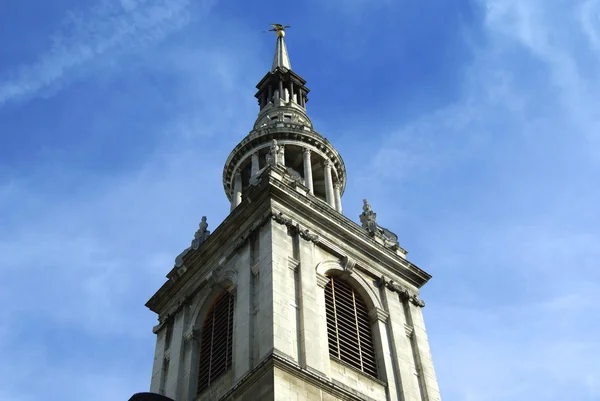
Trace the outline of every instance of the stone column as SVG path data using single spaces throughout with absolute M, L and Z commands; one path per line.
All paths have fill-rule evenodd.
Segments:
M 289 101 L 291 102 L 295 102 L 294 87 L 293 83 L 294 82 L 290 81 L 289 89 L 290 97 Z
M 314 190 L 312 173 L 311 154 L 311 150 L 305 147 L 303 151 L 304 173 L 304 177 L 305 183 L 310 193 L 314 195 Z
M 232 211 L 241 203 L 242 197 L 242 180 L 240 171 L 239 170 L 235 173 L 234 180 L 234 186 L 231 207 L 231 211 Z
M 271 85 L 269 85 L 268 90 L 267 105 L 269 102 L 273 102 L 273 89 Z
M 336 210 L 340 213 L 342 213 L 341 194 L 341 183 L 337 182 L 336 182 L 334 186 L 334 190 L 335 206 Z
M 325 159 L 324 164 L 325 189 L 326 193 L 326 201 L 332 208 L 336 208 L 335 201 L 332 174 L 332 166 L 329 160 Z
M 279 84 L 279 90 L 278 88 L 279 94 L 279 99 L 283 99 L 285 102 L 285 96 L 283 88 L 283 83 L 280 79 Z
M 256 176 L 260 168 L 259 165 L 259 157 L 258 152 L 256 152 L 252 154 L 251 159 L 251 178 Z

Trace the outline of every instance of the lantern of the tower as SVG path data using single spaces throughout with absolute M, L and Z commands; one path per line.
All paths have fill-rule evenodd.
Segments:
M 263 170 L 269 166 L 281 169 L 286 176 L 307 189 L 309 194 L 325 202 L 337 211 L 342 212 L 341 198 L 346 184 L 346 173 L 343 160 L 335 148 L 321 135 L 313 129 L 312 123 L 306 112 L 307 95 L 310 90 L 305 86 L 306 81 L 292 70 L 284 38 L 284 30 L 280 28 L 277 32 L 276 45 L 272 68 L 257 85 L 258 91 L 255 96 L 258 100 L 259 113 L 252 131 L 236 146 L 227 159 L 223 173 L 223 183 L 225 191 L 231 203 L 232 210 L 242 202 L 244 192 L 258 180 Z

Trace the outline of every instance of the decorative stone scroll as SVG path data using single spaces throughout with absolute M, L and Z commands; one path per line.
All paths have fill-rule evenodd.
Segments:
M 277 213 L 273 213 L 272 217 L 274 221 L 280 224 L 288 226 L 293 226 L 293 222 L 292 219 L 286 216 L 281 212 Z
M 208 238 L 211 232 L 208 230 L 207 217 L 203 215 L 200 223 L 199 228 L 195 234 L 190 247 L 186 248 L 181 254 L 179 254 L 175 260 L 175 268 L 180 268 L 184 267 L 183 258 L 192 250 L 197 250 Z
M 316 243 L 319 241 L 319 237 L 317 234 L 311 233 L 310 233 L 308 229 L 301 229 L 299 225 L 297 225 L 297 228 L 299 236 L 304 239 L 311 242 Z
M 356 263 L 353 259 L 347 256 L 344 256 L 342 260 L 342 266 L 345 272 L 349 273 L 347 274 L 352 274 L 354 270 Z
M 187 295 L 182 298 L 173 306 L 167 311 L 158 317 L 159 323 L 152 329 L 154 334 L 157 334 L 159 330 L 163 327 L 170 318 L 175 316 L 179 311 L 181 309 L 186 306 L 190 305 L 192 297 L 191 295 Z
M 184 341 L 187 343 L 193 340 L 195 341 L 199 341 L 196 330 L 192 327 L 184 334 Z
M 281 212 L 273 212 L 272 217 L 274 221 L 278 223 L 286 226 L 291 232 L 296 233 L 302 238 L 309 241 L 316 243 L 320 240 L 317 234 L 312 233 L 307 229 L 302 228 L 298 223 L 294 224 L 293 220 L 285 215 Z
M 407 289 L 401 285 L 396 283 L 392 280 L 387 281 L 383 275 L 378 281 L 379 287 L 384 286 L 391 291 L 398 293 L 402 301 L 409 301 L 414 305 L 420 307 L 425 307 L 425 302 L 418 298 L 417 294 L 412 293 Z
M 366 199 L 363 199 L 363 213 L 359 217 L 363 228 L 372 236 L 376 236 L 383 239 L 385 246 L 394 250 L 399 249 L 398 236 L 389 230 L 383 227 L 379 226 L 376 222 L 376 213 L 374 212 Z
M 247 241 L 252 234 L 257 231 L 263 226 L 271 219 L 272 213 L 268 212 L 259 219 L 242 235 L 238 239 L 234 244 L 234 250 L 241 248 Z

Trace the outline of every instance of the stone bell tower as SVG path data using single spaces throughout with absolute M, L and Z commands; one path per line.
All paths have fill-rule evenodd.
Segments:
M 431 276 L 408 261 L 396 235 L 376 223 L 376 215 L 365 199 L 359 225 L 342 214 L 342 197 L 346 183 L 346 172 L 342 158 L 332 144 L 314 129 L 306 109 L 308 89 L 305 80 L 292 70 L 284 39 L 285 26 L 273 24 L 277 39 L 272 67 L 257 85 L 259 112 L 252 131 L 235 147 L 227 159 L 223 173 L 223 185 L 232 208 L 229 216 L 210 234 L 205 216 L 190 246 L 178 256 L 166 282 L 146 305 L 159 316 L 159 323 L 154 329 L 157 339 L 150 391 L 181 401 L 206 400 L 382 400 L 439 401 L 440 397 L 423 318 L 419 289 Z

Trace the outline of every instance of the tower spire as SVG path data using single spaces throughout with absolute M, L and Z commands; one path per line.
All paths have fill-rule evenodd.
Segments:
M 263 78 L 257 85 L 258 92 L 254 95 L 258 100 L 260 111 L 255 127 L 263 126 L 264 122 L 265 113 L 270 113 L 275 108 L 282 112 L 284 107 L 289 109 L 288 117 L 292 114 L 299 115 L 300 119 L 310 125 L 311 124 L 306 113 L 306 105 L 308 98 L 309 89 L 305 86 L 306 81 L 292 70 L 286 45 L 284 41 L 285 31 L 290 25 L 275 24 L 271 24 L 272 28 L 267 31 L 275 32 L 277 37 L 275 52 L 271 68 Z M 269 117 L 269 122 L 274 121 Z
M 291 65 L 286 45 L 284 39 L 285 33 L 285 29 L 289 28 L 289 25 L 285 26 L 281 24 L 270 24 L 274 27 L 268 31 L 275 31 L 277 38 L 275 53 L 273 60 L 271 71 L 274 71 L 278 68 L 283 68 L 291 70 Z

